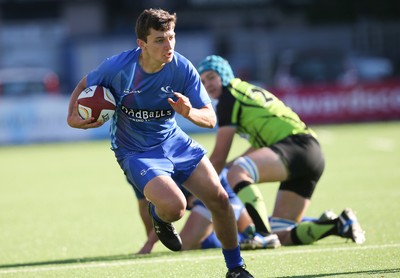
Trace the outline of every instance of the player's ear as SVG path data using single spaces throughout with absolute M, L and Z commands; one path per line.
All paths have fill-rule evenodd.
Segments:
M 137 43 L 140 48 L 143 49 L 145 47 L 146 43 L 146 42 L 140 39 L 137 39 Z

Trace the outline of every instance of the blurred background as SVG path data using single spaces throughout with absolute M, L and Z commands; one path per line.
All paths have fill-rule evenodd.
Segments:
M 309 124 L 316 124 L 400 120 L 400 0 L 332 0 L 328 1 L 308 0 L 181 0 L 177 1 L 147 0 L 0 0 L 0 145 L 7 144 L 106 138 L 108 131 L 107 125 L 99 129 L 86 131 L 70 129 L 66 124 L 66 117 L 69 94 L 82 76 L 95 67 L 105 58 L 136 46 L 134 26 L 137 17 L 144 8 L 163 8 L 178 15 L 176 50 L 191 60 L 195 65 L 207 55 L 217 54 L 229 59 L 237 77 L 256 83 L 279 96 Z M 189 133 L 201 131 L 187 123 L 182 123 Z

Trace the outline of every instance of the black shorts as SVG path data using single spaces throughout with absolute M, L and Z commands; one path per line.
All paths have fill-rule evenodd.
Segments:
M 306 134 L 302 134 L 298 135 L 292 135 L 270 146 L 270 148 L 280 156 L 289 173 L 289 178 L 285 181 L 281 182 L 279 189 L 284 190 L 292 191 L 308 199 L 310 199 L 313 193 L 317 183 L 323 173 L 325 165 L 325 161 L 319 143 L 313 136 Z

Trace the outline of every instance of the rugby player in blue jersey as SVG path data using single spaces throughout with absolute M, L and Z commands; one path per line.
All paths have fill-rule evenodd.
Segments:
M 146 9 L 139 15 L 135 27 L 138 47 L 121 53 L 106 59 L 95 69 L 83 77 L 72 92 L 69 105 L 67 122 L 71 127 L 83 129 L 98 127 L 102 124 L 93 119 L 81 120 L 77 110 L 77 98 L 81 91 L 90 86 L 100 85 L 108 88 L 116 99 L 117 107 L 110 126 L 111 147 L 121 168 L 129 181 L 149 202 L 149 210 L 155 231 L 161 242 L 168 248 L 174 251 L 182 250 L 182 242 L 172 223 L 180 219 L 184 215 L 187 204 L 186 198 L 177 184 L 181 184 L 196 197 L 204 203 L 211 213 L 215 232 L 222 245 L 222 250 L 228 270 L 226 277 L 254 277 L 244 267 L 237 238 L 237 227 L 233 211 L 228 199 L 228 195 L 221 185 L 218 175 L 206 155 L 206 150 L 180 129 L 175 120 L 175 114 L 178 113 L 200 127 L 213 128 L 216 123 L 216 116 L 207 93 L 194 66 L 185 57 L 174 51 L 176 15 L 160 9 Z

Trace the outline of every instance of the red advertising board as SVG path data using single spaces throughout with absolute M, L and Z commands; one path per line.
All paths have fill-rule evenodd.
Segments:
M 277 96 L 296 112 L 307 123 L 313 123 L 317 124 L 328 123 L 358 122 L 367 121 L 392 120 L 400 119 L 400 80 L 391 80 L 382 82 L 366 83 L 349 86 L 326 85 L 322 86 L 306 86 L 288 89 L 279 89 L 269 88 L 269 90 Z

